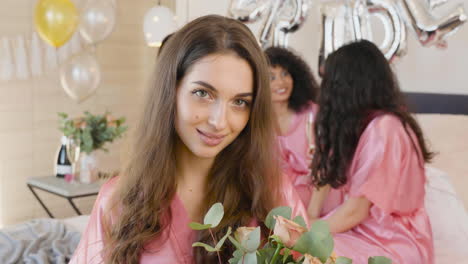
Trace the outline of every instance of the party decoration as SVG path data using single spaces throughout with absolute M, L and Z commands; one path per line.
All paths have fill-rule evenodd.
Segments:
M 403 21 L 401 16 L 399 15 L 397 7 L 386 0 L 368 0 L 367 2 L 369 14 L 370 16 L 374 16 L 380 19 L 384 27 L 385 37 L 383 41 L 379 46 L 379 47 L 385 56 L 388 60 L 392 60 L 396 56 L 401 56 L 406 54 L 406 46 L 407 38 L 406 27 Z M 367 38 L 368 40 L 373 41 L 373 38 Z M 372 34 L 370 33 L 367 35 L 372 36 Z
M 43 70 L 42 64 L 41 43 L 38 36 L 36 32 L 33 32 L 31 43 L 31 72 L 33 76 L 38 76 L 42 74 Z
M 82 37 L 89 43 L 95 44 L 103 40 L 109 36 L 115 26 L 116 12 L 114 4 L 109 0 L 97 0 L 93 1 L 89 1 L 85 6 L 81 16 L 81 20 L 79 28 L 79 31 Z
M 304 22 L 307 16 L 311 4 L 311 0 L 272 0 L 268 1 L 264 0 L 232 0 L 229 11 L 230 15 L 237 20 L 248 23 L 257 21 L 263 14 L 267 14 L 260 35 L 260 43 L 265 47 L 269 45 L 278 46 L 288 47 L 288 34 L 297 30 Z
M 69 0 L 40 0 L 36 6 L 34 17 L 34 22 L 36 29 L 39 34 L 46 42 L 54 47 L 59 47 L 66 43 L 71 37 L 75 31 L 78 23 L 78 13 L 74 4 Z
M 89 53 L 85 52 L 72 57 L 61 69 L 60 72 L 60 81 L 62 86 L 65 91 L 71 98 L 79 103 L 82 102 L 91 96 L 97 90 L 101 77 L 100 68 L 96 58 Z
M 229 10 L 231 17 L 245 23 L 250 23 L 255 22 L 267 11 L 270 6 L 270 0 L 232 0 Z
M 9 39 L 5 37 L 1 39 L 0 46 L 0 80 L 7 81 L 11 80 L 13 77 L 14 70 L 13 57 L 11 50 Z
M 21 80 L 25 80 L 29 78 L 30 75 L 27 60 L 25 41 L 23 37 L 24 36 L 18 35 L 16 39 L 14 47 L 14 52 L 16 64 L 15 63 L 16 69 L 16 77 Z
M 273 46 L 288 47 L 288 34 L 297 31 L 302 25 L 305 21 L 311 4 L 309 0 L 286 0 L 281 3 L 282 5 L 277 8 L 273 8 L 272 10 L 276 9 L 277 16 L 272 12 L 272 16 L 276 18 L 276 22 L 274 26 L 273 41 Z M 268 38 L 261 39 L 261 41 L 264 45 L 268 42 Z M 270 25 L 265 25 L 264 32 L 266 32 L 267 28 Z M 264 35 L 262 31 L 262 38 Z M 277 1 L 278 3 L 281 1 Z
M 323 69 L 324 61 L 328 55 L 346 43 L 363 39 L 375 42 L 373 38 L 373 26 L 375 21 L 379 20 L 383 27 L 384 37 L 381 43 L 376 43 L 389 61 L 393 61 L 397 58 L 404 56 L 407 52 L 407 26 L 416 33 L 418 39 L 423 46 L 434 46 L 441 48 L 447 48 L 447 37 L 457 31 L 467 20 L 466 12 L 461 4 L 443 16 L 437 18 L 433 14 L 433 9 L 446 4 L 448 0 L 347 0 L 345 1 L 322 1 L 320 11 L 320 20 L 322 28 L 322 38 L 319 54 L 319 69 Z M 262 16 L 266 17 L 258 39 L 264 48 L 269 45 L 288 47 L 288 33 L 293 32 L 302 25 L 307 15 L 311 0 L 231 0 L 229 12 L 232 17 L 240 21 L 247 23 L 257 22 Z
M 146 41 L 148 46 L 153 47 L 160 47 L 163 39 L 169 34 L 174 32 L 177 28 L 176 20 L 172 12 L 169 8 L 162 6 L 157 6 L 152 8 L 146 13 L 144 18 L 143 29 Z
M 48 44 L 45 48 L 45 67 L 46 71 L 50 71 L 49 72 L 57 69 L 58 65 L 58 54 L 57 49 L 49 45 Z
M 437 45 L 444 42 L 446 38 L 458 30 L 467 20 L 467 15 L 462 4 L 459 5 L 454 9 L 439 18 L 434 17 L 431 12 L 430 7 L 425 3 L 420 0 L 402 0 L 400 5 L 402 11 L 405 15 L 408 25 L 410 25 L 416 33 L 419 41 L 423 46 L 428 46 Z M 437 2 L 440 6 L 443 3 L 439 1 Z
M 346 3 L 340 3 L 336 2 L 324 4 L 321 9 L 321 14 L 323 23 L 322 28 L 322 40 L 319 55 L 319 68 L 323 66 L 325 58 L 332 52 L 347 43 L 363 39 L 373 41 L 373 37 L 370 19 L 373 16 L 380 20 L 383 24 L 385 35 L 384 40 L 378 45 L 388 60 L 392 60 L 396 56 L 402 56 L 406 51 L 406 29 L 404 24 L 395 7 L 385 0 L 351 0 Z

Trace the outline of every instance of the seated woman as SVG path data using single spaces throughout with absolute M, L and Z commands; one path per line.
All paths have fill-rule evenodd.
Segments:
M 330 229 L 334 233 L 336 254 L 353 258 L 353 263 L 364 264 L 369 256 L 381 255 L 391 258 L 394 264 L 430 264 L 434 262 L 431 226 L 424 206 L 425 188 L 425 176 L 424 163 L 431 160 L 432 154 L 427 147 L 420 126 L 407 110 L 396 78 L 383 54 L 373 43 L 363 40 L 342 47 L 330 55 L 326 60 L 325 71 L 318 100 L 320 110 L 317 115 L 315 128 L 316 142 L 316 150 L 312 165 L 312 175 L 317 186 L 329 185 L 341 192 L 339 203 L 327 206 L 336 208 L 323 218 L 329 223 Z
M 187 224 L 193 221 L 200 222 L 211 205 L 217 202 L 223 203 L 225 212 L 223 220 L 213 231 L 214 238 L 219 240 L 229 227 L 245 226 L 256 220 L 264 220 L 268 211 L 277 206 L 291 204 L 294 212 L 306 214 L 291 184 L 281 178 L 279 168 L 274 162 L 274 127 L 271 108 L 267 61 L 250 30 L 240 22 L 219 16 L 206 16 L 194 20 L 172 35 L 159 56 L 153 83 L 147 94 L 143 113 L 135 132 L 132 152 L 122 175 L 112 179 L 102 187 L 92 212 L 89 223 L 71 262 L 75 264 L 98 263 L 217 263 L 217 254 L 209 254 L 203 249 L 192 249 L 192 242 L 199 241 L 212 244 L 209 231 L 192 231 Z M 234 250 L 228 242 L 221 253 L 222 262 L 226 263 Z
M 265 51 L 270 63 L 270 79 L 273 107 L 278 124 L 278 141 L 281 153 L 282 163 L 283 170 L 290 178 L 306 208 L 308 206 L 313 189 L 312 182 L 310 176 L 310 164 L 315 144 L 313 134 L 313 124 L 318 107 L 314 102 L 318 88 L 318 85 L 309 67 L 304 60 L 288 49 L 276 47 L 270 47 Z

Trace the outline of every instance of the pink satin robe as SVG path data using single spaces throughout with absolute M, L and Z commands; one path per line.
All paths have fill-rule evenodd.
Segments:
M 347 184 L 334 193 L 332 198 L 328 200 L 327 207 L 331 209 L 336 208 L 349 197 L 366 197 L 372 204 L 368 218 L 346 233 L 334 234 L 336 254 L 352 258 L 354 264 L 366 264 L 369 256 L 386 256 L 392 259 L 394 264 L 434 264 L 432 232 L 428 216 L 424 207 L 425 185 L 425 172 L 420 151 L 416 152 L 409 137 L 399 119 L 391 114 L 384 114 L 373 119 L 362 134 L 349 170 Z M 416 145 L 417 140 L 412 131 L 408 128 Z
M 315 119 L 319 108 L 316 104 L 311 102 L 308 107 L 293 116 L 293 119 L 289 130 L 286 134 L 277 136 L 279 143 L 283 171 L 289 176 L 305 208 L 308 208 L 314 188 L 310 174 L 309 166 L 311 165 L 311 160 L 308 155 L 309 145 L 309 140 L 306 133 L 307 122 L 310 116 L 312 120 L 312 135 L 311 142 L 315 145 L 314 130 L 313 132 Z M 329 212 L 332 208 L 327 205 L 334 205 L 340 201 L 340 193 L 336 190 L 331 190 L 331 194 L 326 201 L 322 212 Z
M 190 264 L 194 263 L 193 259 L 192 246 L 196 238 L 196 233 L 188 227 L 190 220 L 182 202 L 176 195 L 171 204 L 172 216 L 172 221 L 170 227 L 165 230 L 163 235 L 169 237 L 165 242 L 160 239 L 155 239 L 146 245 L 146 249 L 142 254 L 140 260 L 140 264 L 162 264 L 171 263 Z M 109 198 L 116 184 L 117 178 L 114 178 L 105 184 L 100 191 L 96 201 L 87 227 L 75 252 L 70 264 L 91 264 L 104 263 L 102 253 L 104 244 L 103 239 L 103 215 L 109 212 L 105 209 L 109 206 Z M 283 193 L 285 203 L 281 205 L 290 206 L 293 210 L 293 216 L 301 215 L 307 221 L 306 212 L 297 194 L 286 176 L 284 176 Z M 251 223 L 256 223 L 255 218 Z

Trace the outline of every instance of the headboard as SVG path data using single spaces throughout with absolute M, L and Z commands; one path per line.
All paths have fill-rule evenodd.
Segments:
M 405 94 L 408 105 L 411 112 L 416 113 L 424 113 L 451 114 L 468 115 L 468 95 L 449 94 L 429 93 L 418 93 L 408 92 L 403 94 Z

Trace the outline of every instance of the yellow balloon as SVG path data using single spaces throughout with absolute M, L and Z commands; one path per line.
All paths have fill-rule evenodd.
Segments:
M 55 47 L 59 47 L 66 43 L 71 38 L 77 27 L 79 19 L 79 15 L 76 6 L 69 0 L 40 0 L 36 7 L 34 21 L 36 29 L 41 37 L 49 44 Z

